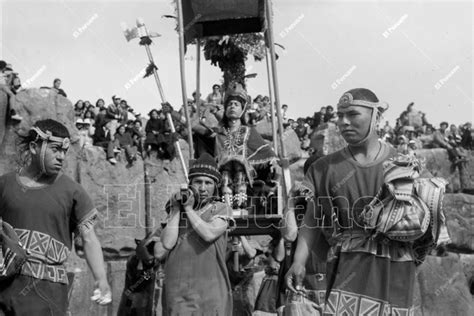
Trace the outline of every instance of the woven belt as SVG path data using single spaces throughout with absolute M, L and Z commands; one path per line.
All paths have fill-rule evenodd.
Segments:
M 49 281 L 57 283 L 68 284 L 67 272 L 63 265 L 50 265 L 40 262 L 29 259 L 22 267 L 20 273 L 21 275 L 30 276 L 35 278 Z

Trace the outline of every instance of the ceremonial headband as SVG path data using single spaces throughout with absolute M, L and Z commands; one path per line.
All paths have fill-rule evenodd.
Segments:
M 35 131 L 37 133 L 37 137 L 36 140 L 38 140 L 38 138 L 48 141 L 61 143 L 62 145 L 62 149 L 68 149 L 70 145 L 70 139 L 67 137 L 63 138 L 61 137 L 53 136 L 51 132 L 49 131 L 43 132 L 40 128 L 36 127 L 32 127 L 31 130 Z
M 63 138 L 61 137 L 53 136 L 51 132 L 49 131 L 43 132 L 40 128 L 35 126 L 30 129 L 31 130 L 36 131 L 37 135 L 35 142 L 39 138 L 46 141 L 42 143 L 40 154 L 40 162 L 41 172 L 42 174 L 46 174 L 45 159 L 47 144 L 48 141 L 55 142 L 57 142 L 61 144 L 62 149 L 66 150 L 69 148 L 70 144 L 70 139 L 67 137 Z
M 354 100 L 352 93 L 347 92 L 342 95 L 339 101 L 337 107 L 342 108 L 348 107 L 352 105 L 357 106 L 361 106 L 373 109 L 369 130 L 366 136 L 361 140 L 353 145 L 357 145 L 361 144 L 366 141 L 369 137 L 371 132 L 375 131 L 377 124 L 377 116 L 375 111 L 382 113 L 388 109 L 388 104 L 384 102 L 373 102 L 365 100 Z
M 352 94 L 348 92 L 347 92 L 343 94 L 338 103 L 337 107 L 347 107 L 351 105 L 360 106 L 362 106 L 374 109 L 381 110 L 382 112 L 388 109 L 388 105 L 384 102 L 374 102 L 363 100 L 354 100 Z

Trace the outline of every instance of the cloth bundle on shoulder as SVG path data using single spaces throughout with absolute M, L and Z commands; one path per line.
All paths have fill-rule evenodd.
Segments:
M 423 261 L 427 252 L 437 245 L 438 241 L 446 242 L 450 238 L 446 234 L 440 238 L 440 231 L 446 231 L 445 220 L 442 207 L 442 202 L 447 181 L 442 178 L 419 178 L 422 167 L 420 161 L 414 157 L 400 154 L 384 163 L 384 185 L 376 196 L 361 214 L 360 218 L 366 229 L 372 232 L 372 238 L 386 238 L 393 241 L 402 242 L 412 242 L 415 253 L 415 260 L 418 265 Z
M 22 246 L 19 240 L 18 236 L 11 225 L 6 222 L 5 223 L 1 217 L 0 220 L 0 242 L 1 246 L 0 263 L 0 281 L 2 281 L 13 277 L 18 274 L 21 268 L 26 261 L 28 255 L 26 251 Z

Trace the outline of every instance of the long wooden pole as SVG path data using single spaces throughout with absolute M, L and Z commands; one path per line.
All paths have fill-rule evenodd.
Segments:
M 277 133 L 277 129 L 275 115 L 275 110 L 272 85 L 271 76 L 271 69 L 269 63 L 269 56 L 268 49 L 266 49 L 266 62 L 267 74 L 268 84 L 269 94 L 271 109 L 272 132 L 273 142 L 274 151 L 278 156 L 278 146 Z
M 183 170 L 184 175 L 187 182 L 188 177 L 187 168 L 178 140 L 174 144 L 178 154 Z M 161 83 L 158 73 L 156 68 L 154 68 L 153 73 L 160 95 L 162 102 L 165 103 L 167 102 Z M 172 133 L 175 133 L 176 131 L 172 118 L 170 113 L 167 113 L 166 116 Z M 148 30 L 145 25 L 142 21 L 137 20 L 137 26 L 141 28 L 144 32 L 145 36 L 149 36 Z M 144 45 L 150 62 L 155 64 L 150 48 L 148 44 Z M 190 147 L 191 149 L 191 144 Z
M 182 7 L 182 0 L 177 0 L 178 24 L 179 46 L 180 67 L 181 81 L 182 98 L 183 102 L 183 107 L 185 114 L 188 132 L 188 138 L 190 154 L 190 159 L 194 159 L 194 147 L 192 135 L 192 129 L 191 124 L 190 117 L 187 104 L 187 99 L 185 66 L 185 54 L 184 31 L 184 27 Z
M 281 152 L 280 160 L 282 164 L 284 185 L 284 190 L 288 198 L 291 187 L 291 177 L 289 167 L 289 163 L 288 159 L 286 155 L 286 150 L 284 146 L 283 137 L 283 124 L 278 85 L 278 78 L 277 74 L 276 61 L 274 40 L 272 14 L 272 4 L 271 0 L 266 0 L 265 10 L 268 28 L 267 32 L 268 36 L 270 55 L 271 64 L 272 70 L 272 75 L 274 90 L 276 112 L 278 119 L 278 130 L 280 138 L 280 154 Z
M 200 38 L 196 39 L 197 43 L 196 44 L 196 94 L 198 97 L 198 102 L 199 104 L 200 96 L 200 73 L 201 55 L 201 51 Z M 199 119 L 201 116 L 200 109 L 200 105 L 196 103 L 197 109 L 197 113 Z

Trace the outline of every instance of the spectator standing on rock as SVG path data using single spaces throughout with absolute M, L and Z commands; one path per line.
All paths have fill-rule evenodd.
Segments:
M 28 254 L 27 259 L 13 279 L 0 281 L 0 310 L 5 315 L 66 315 L 68 303 L 68 279 L 64 265 L 72 249 L 72 238 L 82 238 L 85 257 L 94 277 L 97 290 L 94 294 L 94 300 L 101 305 L 111 302 L 111 291 L 106 276 L 101 246 L 94 230 L 94 225 L 97 219 L 97 212 L 90 197 L 82 187 L 61 171 L 69 145 L 69 133 L 66 127 L 57 121 L 49 119 L 36 122 L 27 135 L 21 139 L 20 156 L 27 162 L 17 171 L 0 176 L 0 215 L 4 222 L 3 227 L 7 223 L 13 227 Z
M 56 91 L 59 95 L 61 95 L 65 97 L 67 97 L 67 96 L 63 89 L 60 88 L 62 81 L 61 83 L 61 79 L 57 78 L 53 80 L 53 85 L 52 89 Z

